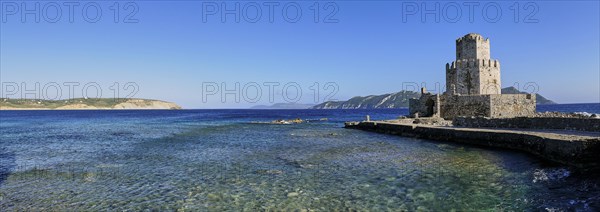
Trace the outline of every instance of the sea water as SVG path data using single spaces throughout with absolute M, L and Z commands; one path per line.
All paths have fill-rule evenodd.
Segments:
M 190 211 L 253 210 L 315 210 L 320 211 L 343 210 L 456 210 L 571 210 L 594 211 L 600 209 L 600 176 L 588 173 L 580 173 L 567 167 L 546 162 L 525 153 L 374 133 L 343 128 L 343 122 L 362 120 L 367 114 L 373 119 L 392 119 L 409 112 L 405 109 L 381 110 L 204 110 L 48 111 L 0 111 L 0 210 L 185 210 Z M 538 111 L 554 111 L 600 113 L 600 104 L 538 106 Z M 309 119 L 308 123 L 288 125 L 262 124 L 274 119 Z

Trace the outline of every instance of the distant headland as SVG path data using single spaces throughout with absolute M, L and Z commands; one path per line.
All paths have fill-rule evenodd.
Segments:
M 400 108 L 407 108 L 409 105 L 409 100 L 412 98 L 419 98 L 422 94 L 412 91 L 400 91 L 400 92 L 378 95 L 360 96 L 354 97 L 346 101 L 328 101 L 314 106 L 310 109 L 377 109 Z M 501 94 L 527 94 L 523 92 L 514 87 L 508 87 L 501 89 Z M 555 102 L 544 97 L 536 93 L 537 104 L 556 104 Z
M 182 109 L 180 106 L 174 103 L 158 100 L 126 98 L 115 99 L 113 98 L 80 98 L 60 100 L 25 99 L 16 99 L 0 98 L 0 110 L 106 110 L 141 109 Z

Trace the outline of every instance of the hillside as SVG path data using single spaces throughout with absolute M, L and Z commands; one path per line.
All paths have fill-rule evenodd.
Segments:
M 0 101 L 0 110 L 100 110 L 123 109 L 181 109 L 181 107 L 174 103 L 157 100 L 141 99 L 123 99 L 101 98 L 90 98 L 88 99 L 80 98 L 64 100 L 51 100 L 29 99 L 10 99 L 2 98 Z
M 380 95 L 373 95 L 362 97 L 360 96 L 354 97 L 346 101 L 330 101 L 319 104 L 312 107 L 312 109 L 374 109 L 397 108 L 405 108 L 409 106 L 408 99 L 414 98 L 418 98 L 420 95 L 420 93 L 409 91 L 400 91 L 400 92 L 388 94 Z M 556 103 L 536 93 L 537 104 L 556 104 Z M 502 94 L 508 94 L 527 93 L 525 92 L 521 92 L 517 89 L 513 87 L 508 87 L 501 90 Z
M 354 97 L 347 101 L 330 101 L 322 103 L 311 108 L 313 109 L 363 109 L 386 108 L 397 108 L 408 107 L 408 100 L 411 98 L 417 98 L 421 95 L 415 92 L 409 91 L 400 91 L 400 92 L 388 94 L 380 95 L 372 95 L 364 97 L 358 96 Z
M 511 87 L 504 88 L 501 90 L 502 94 L 527 94 L 527 92 L 522 92 L 520 91 L 516 88 L 511 86 Z M 556 104 L 555 102 L 544 97 L 538 94 L 536 94 L 536 103 L 539 104 Z

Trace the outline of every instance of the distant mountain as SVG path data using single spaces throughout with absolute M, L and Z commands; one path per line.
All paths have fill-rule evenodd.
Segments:
M 527 92 L 522 92 L 517 89 L 517 88 L 510 86 L 512 87 L 503 88 L 501 91 L 502 94 L 527 94 Z M 557 104 L 557 103 L 542 96 L 540 94 L 536 94 L 536 103 L 539 104 Z
M 311 108 L 315 109 L 362 109 L 385 108 L 399 108 L 408 107 L 408 100 L 412 98 L 418 98 L 420 95 L 420 93 L 409 91 L 400 91 L 400 92 L 388 94 L 380 95 L 372 95 L 364 97 L 358 96 L 354 97 L 347 101 L 330 101 L 322 103 Z
M 267 105 L 259 105 L 251 107 L 251 109 L 308 109 L 314 106 L 314 104 L 309 104 L 291 103 L 277 103 L 269 106 Z
M 388 94 L 380 95 L 372 95 L 363 97 L 359 96 L 351 98 L 350 100 L 344 101 L 329 101 L 313 106 L 312 109 L 373 109 L 396 108 L 405 108 L 409 106 L 409 99 L 414 98 L 420 98 L 420 93 L 409 91 L 400 91 L 400 92 Z M 527 92 L 522 92 L 517 89 L 513 87 L 508 87 L 501 90 L 502 94 L 517 94 L 521 93 L 524 94 Z M 536 93 L 537 104 L 556 104 L 556 103 Z
M 14 99 L 2 98 L 0 101 L 0 110 L 96 110 L 141 109 L 181 109 L 181 107 L 174 103 L 157 100 L 124 98 L 119 99 L 109 98 L 82 98 L 59 100 L 27 99 Z

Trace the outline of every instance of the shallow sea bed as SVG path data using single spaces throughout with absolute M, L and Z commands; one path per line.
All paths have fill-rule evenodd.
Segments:
M 8 210 L 138 210 L 145 209 L 168 210 L 293 210 L 424 210 L 532 210 L 561 209 L 593 211 L 598 209 L 600 197 L 599 178 L 575 172 L 566 167 L 546 163 L 534 157 L 518 152 L 489 149 L 343 129 L 343 121 L 358 120 L 367 114 L 380 119 L 395 118 L 406 110 L 371 110 L 356 112 L 337 110 L 262 111 L 258 110 L 185 111 L 79 111 L 74 113 L 51 111 L 21 112 L 2 112 L 0 126 L 0 208 Z M 299 118 L 307 119 L 327 118 L 330 121 L 289 125 L 251 124 L 251 121 Z

